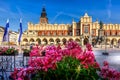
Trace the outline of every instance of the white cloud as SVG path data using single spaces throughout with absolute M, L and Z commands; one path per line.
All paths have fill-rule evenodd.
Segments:
M 61 12 L 58 12 L 56 16 L 55 14 L 55 17 L 51 20 L 53 21 L 49 21 L 52 23 L 55 22 L 55 21 L 59 16 L 63 14 L 62 10 Z
M 59 12 L 58 12 L 56 16 L 54 17 L 52 21 L 50 21 L 51 23 L 55 22 L 55 21 L 58 17 L 62 15 L 69 16 L 73 18 L 79 19 L 80 17 L 76 15 L 68 13 L 62 12 L 63 11 Z
M 108 9 L 107 8 L 108 19 L 112 18 L 111 17 L 111 10 L 112 4 L 111 0 L 109 0 Z
M 16 8 L 18 12 L 20 17 L 23 17 L 23 14 L 20 8 L 17 6 Z

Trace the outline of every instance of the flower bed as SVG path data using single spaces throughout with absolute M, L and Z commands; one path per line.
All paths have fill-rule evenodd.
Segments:
M 0 55 L 3 56 L 13 56 L 18 54 L 18 50 L 14 48 L 2 47 L 0 47 Z
M 36 45 L 37 46 L 33 46 L 30 53 L 31 58 L 33 56 L 39 56 L 37 57 L 44 55 L 45 49 L 44 51 L 44 46 L 40 46 Z
M 39 57 L 46 54 L 44 54 L 45 52 L 45 51 L 43 47 L 44 46 L 40 46 L 36 45 L 37 46 L 33 46 L 31 50 L 27 49 L 21 49 L 23 50 L 23 54 L 24 56 L 28 56 L 33 57 L 34 56 Z
M 23 68 L 15 69 L 13 73 L 11 73 L 11 77 L 15 80 L 17 79 L 22 80 L 30 80 L 28 79 L 35 80 L 41 79 L 44 80 L 100 80 L 119 80 L 120 78 L 120 72 L 119 72 L 115 70 L 110 69 L 108 63 L 106 62 L 104 62 L 104 66 L 101 68 L 100 68 L 98 63 L 96 62 L 94 54 L 93 54 L 91 45 L 89 44 L 86 45 L 86 49 L 84 50 L 80 49 L 82 48 L 75 42 L 71 41 L 69 43 L 68 41 L 63 50 L 60 46 L 57 47 L 53 45 L 52 46 L 48 46 L 44 49 L 45 51 L 45 56 L 41 57 L 33 58 L 30 59 L 28 64 L 30 65 L 26 68 Z M 40 51 L 38 50 L 36 51 L 35 49 L 35 53 L 38 53 L 44 50 L 41 49 Z

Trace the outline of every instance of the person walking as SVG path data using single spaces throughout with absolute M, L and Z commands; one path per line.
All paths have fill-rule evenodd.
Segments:
M 33 45 L 31 43 L 30 46 L 30 50 L 32 50 Z

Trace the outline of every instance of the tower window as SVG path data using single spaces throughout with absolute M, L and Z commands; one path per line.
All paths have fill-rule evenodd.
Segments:
M 75 31 L 77 32 L 77 37 L 79 34 L 79 30 Z

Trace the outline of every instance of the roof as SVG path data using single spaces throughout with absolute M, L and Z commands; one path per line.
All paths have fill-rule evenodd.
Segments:
M 85 13 L 84 17 L 89 17 L 87 13 Z
M 0 26 L 0 28 L 4 29 L 4 27 Z

